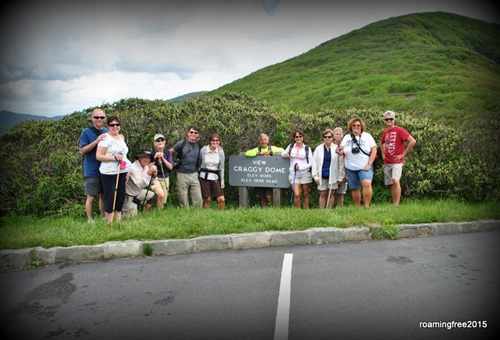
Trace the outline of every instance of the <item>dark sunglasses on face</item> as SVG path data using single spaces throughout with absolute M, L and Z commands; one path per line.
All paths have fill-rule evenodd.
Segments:
M 156 139 L 156 142 L 163 142 L 166 140 L 163 138 L 160 138 Z
M 332 136 L 326 135 L 324 136 L 323 137 L 323 138 L 330 139 L 332 138 Z
M 361 124 L 354 124 L 351 126 L 356 127 L 361 127 Z
M 303 136 L 297 135 L 296 134 L 295 138 L 303 138 Z
M 217 139 L 212 139 L 211 141 L 215 142 L 219 142 L 219 140 Z
M 122 125 L 119 123 L 112 123 L 107 125 L 110 127 L 118 127 Z
M 393 118 L 386 118 L 383 120 L 388 121 L 392 121 L 395 119 Z
M 198 131 L 189 131 L 190 134 L 198 134 Z
M 107 117 L 103 116 L 94 116 L 93 118 L 96 119 L 103 120 Z

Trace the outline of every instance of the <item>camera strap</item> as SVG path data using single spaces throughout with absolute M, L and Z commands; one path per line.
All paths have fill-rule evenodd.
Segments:
M 361 147 L 357 140 L 353 134 L 351 134 L 351 138 L 353 142 L 357 145 L 360 151 L 367 156 L 370 156 L 370 154 L 366 153 Z M 361 134 L 360 137 L 361 139 Z

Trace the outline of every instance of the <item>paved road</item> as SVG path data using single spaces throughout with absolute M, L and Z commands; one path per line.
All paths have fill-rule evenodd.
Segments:
M 0 272 L 0 310 L 2 338 L 27 339 L 274 339 L 279 300 L 289 302 L 287 332 L 290 339 L 475 339 L 495 334 L 499 331 L 498 320 L 500 271 L 498 267 L 500 232 L 482 232 L 464 234 L 384 241 L 214 252 L 148 258 L 126 259 L 48 267 L 26 271 Z M 289 275 L 291 285 L 288 294 L 283 288 L 287 256 L 291 259 Z M 422 327 L 421 322 L 440 322 L 445 328 Z M 469 322 L 470 329 L 458 328 L 453 322 Z

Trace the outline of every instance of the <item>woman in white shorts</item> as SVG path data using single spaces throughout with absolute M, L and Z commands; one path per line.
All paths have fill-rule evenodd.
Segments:
M 296 209 L 301 207 L 301 188 L 302 190 L 302 206 L 305 210 L 309 208 L 309 184 L 312 183 L 312 178 L 311 171 L 313 160 L 312 155 L 312 151 L 308 145 L 304 142 L 304 133 L 298 130 L 293 133 L 293 141 L 280 155 L 285 158 L 290 158 L 289 177 L 293 192 L 293 205 Z
M 323 143 L 316 147 L 313 155 L 312 176 L 320 192 L 319 201 L 319 208 L 332 208 L 334 204 L 334 197 L 335 191 L 344 178 L 344 170 L 339 168 L 339 156 L 336 152 L 338 146 L 333 142 L 334 132 L 330 129 L 326 129 L 323 133 Z

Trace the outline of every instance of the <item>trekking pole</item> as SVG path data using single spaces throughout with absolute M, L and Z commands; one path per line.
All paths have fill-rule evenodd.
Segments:
M 329 189 L 327 201 L 325 209 L 328 209 L 329 205 L 330 198 L 332 189 L 331 186 L 331 184 L 329 184 Z
M 115 210 L 117 195 L 118 187 L 119 183 L 120 169 L 121 165 L 121 161 L 118 161 L 118 168 L 116 182 L 114 196 L 112 210 L 111 220 L 111 224 L 113 223 Z
M 154 178 L 154 176 L 151 176 L 147 189 L 144 200 L 142 206 L 142 211 L 144 211 L 145 206 L 147 198 L 152 181 Z
M 165 185 L 165 195 L 168 195 L 166 186 L 166 180 L 164 172 L 163 165 L 164 165 L 162 161 L 160 162 L 159 160 L 159 166 L 160 164 L 161 171 L 163 178 L 163 182 Z M 161 150 L 162 154 L 163 152 L 163 147 Z M 160 182 L 160 187 L 162 187 L 161 184 Z M 163 159 L 163 156 L 162 157 Z
M 297 171 L 295 168 L 294 173 L 294 175 L 292 187 L 290 202 L 290 208 L 292 208 L 293 201 L 294 195 L 294 190 L 296 179 Z

